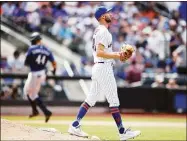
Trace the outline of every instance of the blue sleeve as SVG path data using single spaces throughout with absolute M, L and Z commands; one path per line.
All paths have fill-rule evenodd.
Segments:
M 26 57 L 31 55 L 32 52 L 31 49 L 28 49 L 27 54 L 26 52 Z
M 26 54 L 25 62 L 24 63 L 25 65 L 29 65 L 30 63 L 30 61 L 32 53 L 30 49 L 29 49 Z
M 54 57 L 51 51 L 48 52 L 50 52 L 49 59 L 52 63 L 53 62 L 55 61 L 54 58 Z

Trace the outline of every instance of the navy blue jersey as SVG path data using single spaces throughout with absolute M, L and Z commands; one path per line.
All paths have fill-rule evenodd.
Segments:
M 29 66 L 32 72 L 33 71 L 37 71 L 44 70 L 46 66 L 48 60 L 52 62 L 54 61 L 54 58 L 50 50 L 49 50 L 43 45 L 32 45 L 28 50 L 26 56 L 25 64 Z

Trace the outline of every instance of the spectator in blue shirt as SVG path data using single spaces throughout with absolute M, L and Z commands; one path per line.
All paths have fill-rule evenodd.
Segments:
M 22 5 L 22 3 L 20 2 L 18 2 L 15 7 L 14 11 L 13 12 L 13 19 L 15 23 L 21 25 L 22 26 L 26 24 L 26 13 L 23 8 Z

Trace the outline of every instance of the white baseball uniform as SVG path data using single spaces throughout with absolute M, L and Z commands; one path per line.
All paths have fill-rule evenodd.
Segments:
M 25 97 L 26 95 L 30 95 L 29 96 L 31 100 L 36 100 L 34 99 L 38 98 L 38 94 L 40 90 L 41 85 L 45 80 L 46 76 L 45 74 L 45 70 L 41 70 L 41 71 L 34 72 L 30 72 L 28 75 L 28 77 L 25 83 L 24 90 Z
M 100 44 L 104 45 L 105 48 L 104 49 L 105 52 L 112 52 L 112 36 L 111 34 L 105 26 L 101 25 L 99 25 L 96 29 L 93 36 L 93 51 L 94 61 L 95 63 L 92 69 L 92 81 L 90 91 L 85 101 L 91 106 L 94 106 L 100 94 L 104 94 L 109 104 L 109 107 L 115 107 L 119 106 L 119 100 L 117 92 L 117 88 L 116 81 L 114 76 L 113 67 L 114 61 L 113 59 L 109 59 L 98 57 L 96 55 L 96 47 Z

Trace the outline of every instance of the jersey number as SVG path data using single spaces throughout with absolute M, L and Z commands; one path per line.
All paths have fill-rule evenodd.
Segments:
M 42 66 L 45 62 L 46 58 L 45 54 L 44 56 L 40 55 L 36 58 L 37 65 L 38 64 L 42 64 Z

